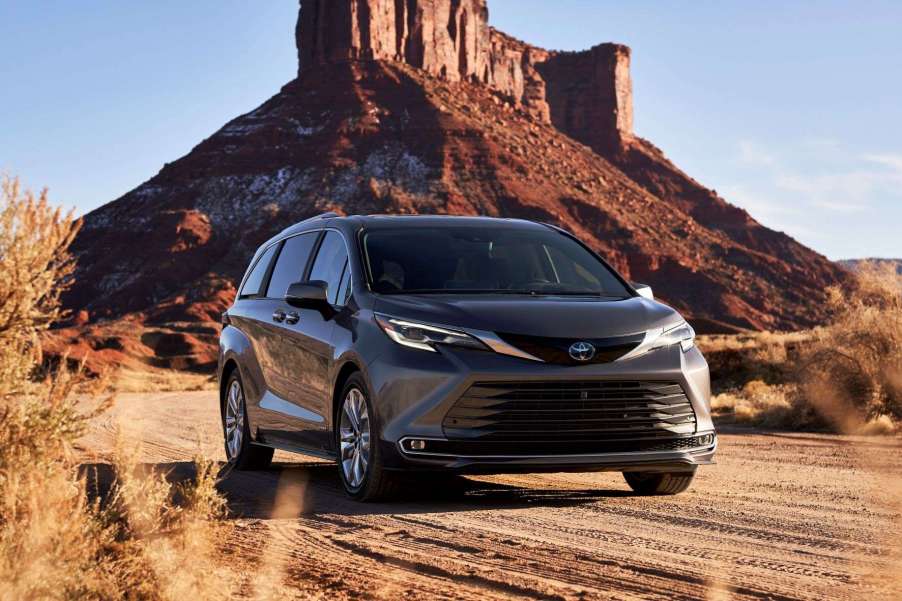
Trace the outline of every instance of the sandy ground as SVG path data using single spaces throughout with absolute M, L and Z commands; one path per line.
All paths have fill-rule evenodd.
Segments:
M 633 496 L 619 474 L 565 474 L 464 478 L 422 483 L 405 498 L 391 504 L 359 504 L 344 498 L 334 466 L 279 452 L 274 467 L 266 472 L 225 474 L 222 485 L 235 517 L 234 540 L 224 541 L 223 551 L 244 577 L 247 597 L 265 596 L 265 591 L 255 589 L 253 575 L 265 572 L 278 575 L 297 598 L 480 599 L 511 598 L 572 599 L 606 598 L 623 599 L 843 599 L 902 598 L 902 552 L 899 548 L 902 443 L 899 439 L 745 432 L 723 433 L 717 465 L 700 471 L 691 490 L 677 497 L 649 498 Z M 143 439 L 142 459 L 180 477 L 191 473 L 190 459 L 199 449 L 220 460 L 222 456 L 215 392 L 120 395 L 115 410 L 97 422 L 80 447 L 86 465 L 104 466 L 119 425 L 128 439 Z

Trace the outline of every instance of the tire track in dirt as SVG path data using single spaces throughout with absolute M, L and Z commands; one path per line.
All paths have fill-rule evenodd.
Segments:
M 415 598 L 462 599 L 551 598 L 556 599 L 702 599 L 724 594 L 737 599 L 899 598 L 898 579 L 873 577 L 893 568 L 894 549 L 886 536 L 900 524 L 898 505 L 889 492 L 862 484 L 867 469 L 880 471 L 880 478 L 902 479 L 902 441 L 888 438 L 876 439 L 813 435 L 777 435 L 747 432 L 722 435 L 719 464 L 702 471 L 688 494 L 666 498 L 633 497 L 618 474 L 525 474 L 461 479 L 409 493 L 393 504 L 357 504 L 344 496 L 333 466 L 279 453 L 274 469 L 257 473 L 224 473 L 223 487 L 235 517 L 234 539 L 223 542 L 223 552 L 242 578 L 242 594 L 261 599 L 260 572 L 273 569 L 288 598 L 350 599 Z M 119 399 L 114 415 L 103 418 L 79 445 L 86 459 L 109 456 L 118 422 L 135 421 L 131 435 L 141 437 L 142 461 L 177 472 L 199 449 L 216 459 L 222 456 L 216 400 L 213 393 L 175 393 L 156 395 L 126 395 Z M 865 467 L 857 459 L 861 448 L 875 458 Z
M 629 578 L 634 579 L 632 572 L 651 574 L 677 582 L 689 582 L 702 586 L 707 580 L 706 572 L 693 565 L 682 565 L 689 558 L 721 563 L 732 562 L 736 564 L 815 577 L 831 576 L 843 580 L 845 575 L 807 569 L 803 566 L 750 558 L 740 555 L 706 551 L 700 554 L 695 547 L 683 545 L 651 544 L 636 537 L 620 536 L 604 536 L 593 539 L 603 544 L 579 545 L 578 537 L 583 531 L 558 527 L 558 533 L 578 535 L 573 538 L 568 538 L 566 547 L 548 544 L 540 544 L 531 540 L 529 545 L 521 543 L 510 547 L 503 560 L 510 566 L 516 565 L 516 558 L 527 556 L 538 569 L 555 569 L 565 565 L 580 575 L 591 575 L 587 578 L 562 578 L 558 570 L 548 573 L 549 576 L 584 585 L 596 584 L 604 572 L 599 573 L 598 568 L 602 565 L 608 572 L 612 567 L 630 572 Z M 664 560 L 657 563 L 641 560 L 650 558 L 649 551 L 676 556 L 676 561 Z M 744 594 L 755 597 L 772 596 L 776 592 L 744 587 Z M 597 548 L 602 545 L 606 550 L 606 559 L 588 555 L 586 549 Z M 666 597 L 673 592 L 672 584 L 668 583 L 661 592 L 648 587 L 641 591 L 645 594 L 660 592 Z M 489 548 L 500 549 L 510 537 L 485 542 Z M 534 523 L 524 524 L 524 530 L 541 531 L 543 526 Z M 614 588 L 623 589 L 628 585 L 621 579 L 614 579 L 618 585 Z M 584 549 L 583 553 L 575 555 L 568 550 L 578 546 Z M 627 550 L 618 555 L 616 550 Z M 674 566 L 683 566 L 675 571 Z
M 446 562 L 438 562 L 408 554 L 400 553 L 388 546 L 374 546 L 360 542 L 366 539 L 343 527 L 338 529 L 323 527 L 327 523 L 319 520 L 276 520 L 270 533 L 271 544 L 291 559 L 289 571 L 292 582 L 302 586 L 311 582 L 328 583 L 352 596 L 357 593 L 372 594 L 389 598 L 409 592 L 431 598 L 502 599 L 512 596 L 542 598 L 549 598 L 545 593 L 537 594 L 531 589 L 514 585 L 472 572 L 463 572 L 447 569 Z M 297 544 L 300 538 L 304 544 Z

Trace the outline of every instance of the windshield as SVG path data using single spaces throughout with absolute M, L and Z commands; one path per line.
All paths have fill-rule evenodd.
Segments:
M 623 298 L 632 296 L 619 278 L 604 264 L 577 242 L 552 230 L 522 230 L 482 227 L 427 227 L 378 230 L 367 232 L 363 237 L 372 289 L 383 294 L 413 293 L 426 294 L 455 293 L 486 293 L 587 295 Z

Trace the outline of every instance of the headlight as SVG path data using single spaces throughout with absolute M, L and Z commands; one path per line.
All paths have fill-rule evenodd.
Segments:
M 661 335 L 655 342 L 652 348 L 661 348 L 679 344 L 684 352 L 690 350 L 694 345 L 695 333 L 692 327 L 686 321 L 679 324 L 664 331 Z
M 384 332 L 393 340 L 401 345 L 422 350 L 437 352 L 435 345 L 442 344 L 484 350 L 488 350 L 484 344 L 469 334 L 436 326 L 394 318 L 385 315 L 375 314 L 375 319 Z

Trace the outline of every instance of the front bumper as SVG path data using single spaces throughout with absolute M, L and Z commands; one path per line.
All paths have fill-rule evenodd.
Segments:
M 409 442 L 416 439 L 406 438 L 399 441 L 396 451 L 413 467 L 429 470 L 445 470 L 466 473 L 556 472 L 577 471 L 666 471 L 670 472 L 693 471 L 699 466 L 713 464 L 717 445 L 716 435 L 711 431 L 712 442 L 708 445 L 695 447 L 680 451 L 641 451 L 577 454 L 529 455 L 464 455 L 425 451 L 414 451 L 409 449 Z M 434 442 L 446 442 L 446 439 L 439 439 Z
M 710 386 L 707 363 L 696 348 L 684 353 L 678 346 L 658 350 L 630 360 L 580 366 L 554 365 L 485 352 L 444 348 L 437 354 L 400 347 L 392 343 L 368 368 L 382 435 L 379 443 L 386 469 L 403 470 L 446 470 L 465 473 L 540 472 L 555 471 L 694 471 L 698 465 L 713 464 L 717 443 L 710 414 Z M 653 442 L 675 442 L 670 446 L 617 445 L 624 439 L 587 441 L 557 444 L 554 452 L 543 452 L 540 444 L 535 451 L 520 448 L 514 453 L 488 451 L 475 440 L 448 439 L 442 421 L 459 398 L 476 382 L 545 381 L 565 383 L 575 381 L 666 381 L 680 384 L 695 413 L 695 431 L 658 439 Z M 423 448 L 413 448 L 410 442 L 423 441 Z

